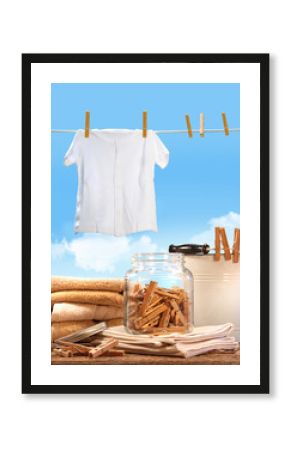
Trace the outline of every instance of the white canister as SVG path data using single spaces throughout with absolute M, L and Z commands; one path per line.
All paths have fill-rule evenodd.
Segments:
M 232 260 L 226 261 L 222 254 L 219 261 L 214 261 L 214 255 L 208 255 L 210 247 L 206 244 L 202 245 L 192 244 L 175 245 L 171 244 L 169 248 L 169 252 L 179 252 L 184 254 L 185 258 L 184 260 L 186 268 L 190 270 L 193 276 L 194 294 L 194 301 L 193 322 L 195 326 L 217 325 L 230 322 L 233 323 L 235 328 L 233 334 L 240 341 L 240 262 L 234 264 Z
M 192 255 L 185 255 L 185 266 L 193 273 L 194 287 L 194 315 L 193 320 L 195 326 L 212 325 L 230 322 L 234 324 L 235 328 L 233 333 L 238 341 L 240 338 L 240 263 L 234 263 L 231 261 L 225 261 L 222 254 L 220 261 L 215 261 L 213 255 L 206 255 L 202 256 Z

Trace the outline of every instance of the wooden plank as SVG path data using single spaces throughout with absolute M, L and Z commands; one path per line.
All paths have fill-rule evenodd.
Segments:
M 240 365 L 240 351 L 220 351 L 215 351 L 185 359 L 186 358 L 177 357 L 142 355 L 125 354 L 124 356 L 101 356 L 95 359 L 84 356 L 64 357 L 54 356 L 51 361 L 52 365 Z

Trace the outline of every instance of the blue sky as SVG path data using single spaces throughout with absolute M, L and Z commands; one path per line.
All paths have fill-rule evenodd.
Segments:
M 158 232 L 144 232 L 117 238 L 108 235 L 73 233 L 77 184 L 76 166 L 64 167 L 63 160 L 74 134 L 52 133 L 51 162 L 52 199 L 51 204 L 52 274 L 94 277 L 105 277 L 122 276 L 130 266 L 130 254 L 136 251 L 166 251 L 171 243 L 179 244 L 189 242 L 212 243 L 214 225 L 225 225 L 231 242 L 233 227 L 239 225 L 240 197 L 240 133 L 233 133 L 227 137 L 222 133 L 207 134 L 203 139 L 196 135 L 191 139 L 185 134 L 159 135 L 170 153 L 169 165 L 165 169 L 155 168 L 155 184 L 157 203 Z M 53 129 L 83 129 L 85 110 L 91 111 L 91 128 L 142 128 L 142 111 L 148 111 L 148 129 L 185 129 L 185 114 L 189 112 L 193 128 L 199 128 L 199 112 L 205 112 L 205 128 L 222 128 L 221 111 L 226 112 L 230 128 L 240 127 L 240 84 L 63 84 L 52 84 L 52 110 L 51 125 Z

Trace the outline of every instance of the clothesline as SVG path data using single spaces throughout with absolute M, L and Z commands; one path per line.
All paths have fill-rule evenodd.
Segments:
M 188 130 L 155 130 L 155 133 L 160 134 L 164 134 L 183 133 L 188 133 Z M 75 133 L 79 130 L 58 130 L 54 129 L 50 131 L 53 133 Z M 204 129 L 204 133 L 217 133 L 221 132 L 223 133 L 226 131 L 223 129 Z M 229 132 L 238 132 L 241 130 L 238 128 L 231 128 L 230 127 Z M 200 129 L 192 129 L 193 134 L 194 133 L 200 133 Z

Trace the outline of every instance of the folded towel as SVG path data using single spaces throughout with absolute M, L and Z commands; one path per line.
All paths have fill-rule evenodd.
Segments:
M 124 321 L 124 320 L 123 316 L 122 318 L 116 318 L 108 319 L 105 321 L 107 326 L 110 327 L 116 326 L 123 325 Z
M 174 344 L 177 342 L 182 342 L 186 343 L 191 342 L 199 342 L 210 339 L 224 337 L 228 336 L 233 330 L 233 323 L 227 323 L 222 325 L 215 325 L 195 327 L 189 332 L 182 334 L 176 333 L 166 334 L 155 336 L 151 336 L 147 334 L 134 334 L 128 333 L 124 326 L 117 326 L 113 328 L 108 332 L 108 336 L 124 341 L 134 343 L 147 343 L 149 344 L 155 342 Z M 102 334 L 107 335 L 106 329 Z
M 131 344 L 126 343 L 122 342 L 119 342 L 117 348 L 123 350 L 127 353 L 143 354 L 147 355 L 166 356 L 179 356 L 179 357 L 183 356 L 175 347 L 174 345 L 166 345 L 158 347 L 141 345 Z
M 111 319 L 118 319 L 123 317 L 123 309 L 119 307 L 109 306 L 105 306 L 90 304 L 66 303 L 55 303 L 53 307 L 51 318 L 52 322 L 76 321 L 91 320 L 97 320 L 101 321 Z
M 217 350 L 235 350 L 239 348 L 239 344 L 234 337 L 224 337 L 222 338 L 206 340 L 198 342 L 182 343 L 176 343 L 175 346 L 178 351 L 186 358 L 199 355 L 210 351 Z
M 103 291 L 124 292 L 124 281 L 120 279 L 91 279 L 79 278 L 67 277 L 53 276 L 51 279 L 51 292 L 61 291 L 76 290 L 99 290 Z
M 162 338 L 162 342 L 171 342 L 178 343 L 176 342 L 185 343 L 192 343 L 197 342 L 206 341 L 210 339 L 226 337 L 230 335 L 234 328 L 234 324 L 230 323 L 219 325 L 211 325 L 205 326 L 195 327 L 189 332 L 183 335 L 179 334 L 164 336 L 159 336 Z
M 107 291 L 94 291 L 86 290 L 84 291 L 73 290 L 69 291 L 65 291 L 55 292 L 51 294 L 51 300 L 52 304 L 65 302 L 72 303 L 82 303 L 107 306 L 106 305 L 122 307 L 123 303 L 123 297 L 120 293 Z
M 51 340 L 54 341 L 60 338 L 61 337 L 65 336 L 82 329 L 86 328 L 95 324 L 95 322 L 91 320 L 86 320 L 82 321 L 72 321 L 53 323 L 51 327 Z
M 177 333 L 157 336 L 140 335 L 135 335 L 129 334 L 124 326 L 119 326 L 113 327 L 102 332 L 102 335 L 115 338 L 119 341 L 118 347 L 125 350 L 130 353 L 148 354 L 157 355 L 170 355 L 179 356 L 187 358 L 214 350 L 234 350 L 238 349 L 239 345 L 235 338 L 229 335 L 233 330 L 233 325 L 230 323 L 222 325 L 216 325 L 200 327 L 194 327 L 192 331 L 183 335 Z
M 176 356 L 188 358 L 194 356 L 201 354 L 206 353 L 213 350 L 236 350 L 239 346 L 238 342 L 236 342 L 234 337 L 225 337 L 218 339 L 213 339 L 206 341 L 184 344 L 179 343 L 171 345 L 162 345 L 159 347 L 153 346 L 153 343 L 151 346 L 138 344 L 132 344 L 123 342 L 119 342 L 118 348 L 124 350 L 128 353 L 147 354 L 161 356 Z

